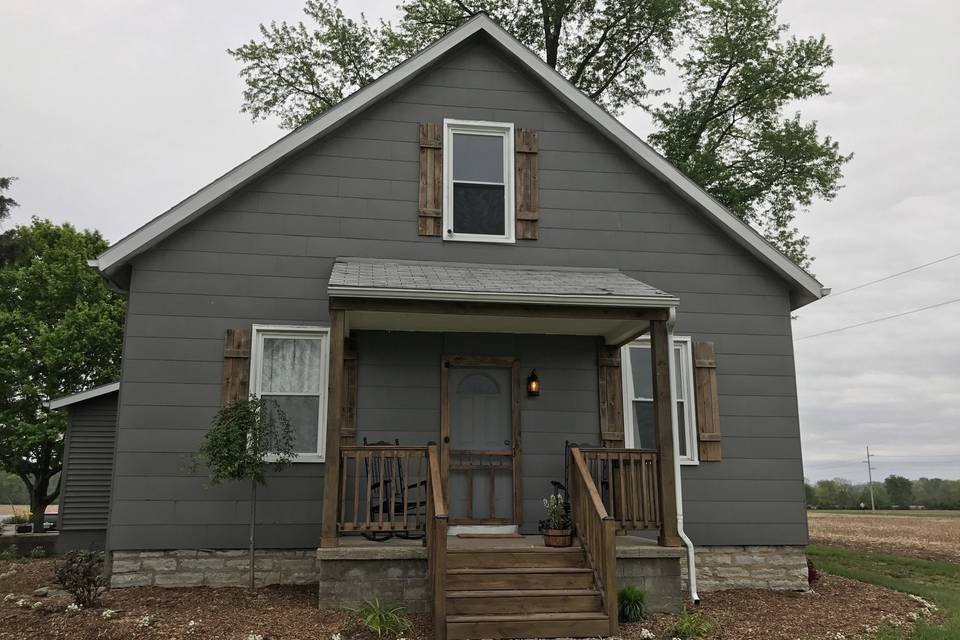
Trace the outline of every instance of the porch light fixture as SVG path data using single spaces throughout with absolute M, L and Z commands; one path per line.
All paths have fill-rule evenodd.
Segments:
M 540 396 L 540 382 L 535 370 L 533 369 L 527 379 L 527 393 L 529 397 Z

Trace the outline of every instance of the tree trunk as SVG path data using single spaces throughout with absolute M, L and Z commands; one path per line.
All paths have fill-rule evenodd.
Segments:
M 45 530 L 43 526 L 46 508 L 51 502 L 48 496 L 48 480 L 44 480 L 34 484 L 31 488 L 30 493 L 31 522 L 33 526 L 33 533 L 41 533 Z
M 252 592 L 255 588 L 255 518 L 256 510 L 256 480 L 251 478 L 251 496 L 249 540 L 249 555 L 250 559 L 249 572 L 249 588 Z

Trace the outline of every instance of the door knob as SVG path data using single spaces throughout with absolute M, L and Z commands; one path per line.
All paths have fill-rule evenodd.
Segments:
M 443 441 L 445 444 L 449 444 L 450 440 L 449 436 L 445 436 L 443 439 Z
M 511 444 L 511 440 L 507 439 L 503 441 L 505 446 L 510 446 Z

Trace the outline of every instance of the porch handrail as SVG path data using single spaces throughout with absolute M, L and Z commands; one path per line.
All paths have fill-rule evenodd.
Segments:
M 433 606 L 434 636 L 435 640 L 446 640 L 446 567 L 448 524 L 448 509 L 442 479 L 440 457 L 436 445 L 429 445 L 427 454 L 429 473 L 428 471 L 427 532 L 426 538 L 428 561 L 428 569 L 431 587 Z
M 657 529 L 661 528 L 659 453 L 654 449 L 598 448 L 581 448 L 586 466 L 599 492 L 601 500 L 610 516 L 616 520 L 621 530 Z
M 604 608 L 608 616 L 611 636 L 618 633 L 616 566 L 615 548 L 617 523 L 607 512 L 596 486 L 586 464 L 582 450 L 573 446 L 570 450 L 571 462 L 569 473 L 568 486 L 573 522 L 576 534 L 584 548 L 588 562 L 594 573 L 594 580 L 601 597 Z
M 338 532 L 343 534 L 420 536 L 426 532 L 428 495 L 427 446 L 371 445 L 352 445 L 340 447 L 340 479 Z

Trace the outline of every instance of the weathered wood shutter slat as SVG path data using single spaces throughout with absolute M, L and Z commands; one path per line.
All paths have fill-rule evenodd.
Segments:
M 720 423 L 715 350 L 713 342 L 697 342 L 693 344 L 694 358 L 694 370 L 699 460 L 704 461 L 721 461 Z
M 249 393 L 250 352 L 251 348 L 251 328 L 238 328 L 234 329 L 227 329 L 225 333 L 221 405 L 225 405 L 246 399 Z
M 342 408 L 341 431 L 341 446 L 347 446 L 356 445 L 356 420 L 358 363 L 356 346 L 353 339 L 347 338 L 344 345 L 344 395 Z
M 419 189 L 418 234 L 422 236 L 442 236 L 442 200 L 443 174 L 442 123 L 419 123 Z
M 538 240 L 539 206 L 538 131 L 530 129 L 515 129 L 515 150 L 516 236 L 517 240 Z
M 600 423 L 600 435 L 603 447 L 624 447 L 624 421 L 621 374 L 621 365 L 620 348 L 598 343 L 598 379 Z

